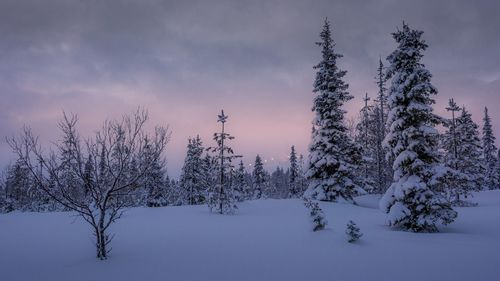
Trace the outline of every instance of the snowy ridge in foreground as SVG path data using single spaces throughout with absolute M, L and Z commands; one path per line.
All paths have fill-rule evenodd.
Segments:
M 90 231 L 86 224 L 67 213 L 15 213 L 0 215 L 0 280 L 8 281 L 25 280 L 149 280 L 229 280 L 421 280 L 497 280 L 500 275 L 500 223 L 500 190 L 477 193 L 474 199 L 480 206 L 472 208 L 457 208 L 459 215 L 455 224 L 441 229 L 442 233 L 422 234 L 394 231 L 384 225 L 385 215 L 377 209 L 377 196 L 358 197 L 359 207 L 348 204 L 320 203 L 329 223 L 325 231 L 312 232 L 307 212 L 301 200 L 256 200 L 240 204 L 238 213 L 233 216 L 222 216 L 208 213 L 207 206 L 151 208 L 139 208 L 128 211 L 122 220 L 118 221 L 112 230 L 116 234 L 110 259 L 104 262 L 95 259 Z M 360 228 L 364 236 L 354 244 L 346 243 L 345 231 L 346 223 L 352 219 Z

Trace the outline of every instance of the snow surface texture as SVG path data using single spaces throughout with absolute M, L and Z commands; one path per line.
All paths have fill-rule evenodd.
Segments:
M 260 281 L 273 280 L 343 280 L 422 281 L 499 280 L 500 272 L 500 191 L 487 191 L 473 195 L 480 206 L 471 208 L 455 208 L 460 213 L 455 223 L 440 229 L 441 233 L 421 234 L 392 230 L 383 224 L 386 216 L 376 208 L 379 197 L 371 195 L 355 198 L 359 205 L 321 202 L 321 206 L 330 223 L 324 231 L 313 232 L 310 227 L 309 215 L 301 200 L 258 200 L 241 203 L 237 214 L 233 216 L 210 214 L 206 206 L 193 206 L 131 209 L 113 227 L 112 232 L 116 233 L 109 261 L 96 260 L 89 227 L 85 223 L 67 213 L 13 213 L 0 215 L 0 281 L 115 280 L 176 280 Z M 345 242 L 345 225 L 350 220 L 354 220 L 364 233 L 363 238 L 354 244 Z

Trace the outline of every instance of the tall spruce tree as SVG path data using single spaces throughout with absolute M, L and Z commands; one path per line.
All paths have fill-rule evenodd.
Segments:
M 165 161 L 163 158 L 155 157 L 155 153 L 149 140 L 146 137 L 144 147 L 145 145 L 144 152 L 142 161 L 146 161 L 152 166 L 145 173 L 143 180 L 141 181 L 147 193 L 146 200 L 146 205 L 149 207 L 159 207 L 167 205 L 166 191 L 165 174 Z
M 387 189 L 392 181 L 392 170 L 386 158 L 387 150 L 383 145 L 383 141 L 385 137 L 385 124 L 381 122 L 380 114 L 381 116 L 383 114 L 381 109 L 379 105 L 375 105 L 373 109 L 372 115 L 371 130 L 373 133 L 374 144 L 372 148 L 373 152 L 373 161 L 375 173 L 374 178 L 374 193 L 381 194 L 385 193 Z
M 229 141 L 235 138 L 226 132 L 225 131 L 225 123 L 227 122 L 228 116 L 224 114 L 223 109 L 220 115 L 218 115 L 218 121 L 222 126 L 221 133 L 214 133 L 214 139 L 217 145 L 217 146 L 208 149 L 213 152 L 216 160 L 218 171 L 218 181 L 216 185 L 212 187 L 209 193 L 208 204 L 210 211 L 222 214 L 233 214 L 237 208 L 235 201 L 234 186 L 232 186 L 232 175 L 234 171 L 233 161 L 242 156 L 235 155 L 233 149 L 228 144 Z
M 448 107 L 446 107 L 446 110 L 451 112 L 452 116 L 452 119 L 445 122 L 445 126 L 449 128 L 447 133 L 447 137 L 449 145 L 448 144 L 449 157 L 447 158 L 451 160 L 450 166 L 455 169 L 459 168 L 456 160 L 458 159 L 458 137 L 456 132 L 457 122 L 455 112 L 459 112 L 460 108 L 456 103 L 453 98 L 449 100 Z
M 457 139 L 457 153 L 459 161 L 457 166 L 458 170 L 467 176 L 467 190 L 463 192 L 466 198 L 470 191 L 477 191 L 481 190 L 483 183 L 484 166 L 483 166 L 481 161 L 482 157 L 482 149 L 479 130 L 479 126 L 473 121 L 470 113 L 463 106 L 460 117 L 457 120 L 456 131 Z
M 296 181 L 298 177 L 298 160 L 294 145 L 293 147 L 292 145 L 289 158 L 290 167 L 289 169 L 290 183 L 291 183 Z
M 387 89 L 385 85 L 387 81 L 387 77 L 385 72 L 385 68 L 381 59 L 379 59 L 379 65 L 377 69 L 377 74 L 375 78 L 378 90 L 378 94 L 375 103 L 373 111 L 373 127 L 376 132 L 374 150 L 374 159 L 376 166 L 376 176 L 374 193 L 384 193 L 392 181 L 392 169 L 389 163 L 391 162 L 386 159 L 387 150 L 383 144 L 387 131 L 386 121 L 387 121 L 389 111 L 387 97 Z
M 84 166 L 84 181 L 89 183 L 91 184 L 95 183 L 95 177 L 92 172 L 94 168 L 94 164 L 92 158 L 93 157 L 88 156 L 87 160 Z M 89 186 L 84 186 L 85 193 L 85 197 L 89 195 L 88 194 L 90 190 Z
M 385 72 L 383 63 L 381 57 L 379 60 L 379 66 L 377 69 L 377 74 L 375 78 L 378 90 L 378 95 L 376 100 L 375 100 L 378 104 L 379 110 L 380 110 L 379 114 L 380 124 L 385 125 L 387 118 L 389 110 L 388 109 L 387 94 L 386 96 L 387 89 L 385 85 L 387 81 L 387 77 Z M 385 138 L 386 131 L 386 127 L 384 125 L 381 130 L 382 138 Z
M 461 200 L 461 196 L 465 198 L 469 196 L 472 189 L 469 178 L 463 170 L 460 164 L 463 159 L 462 155 L 459 155 L 459 151 L 462 147 L 461 138 L 466 136 L 458 136 L 458 127 L 461 122 L 461 116 L 456 116 L 456 112 L 460 110 L 453 99 L 450 99 L 446 109 L 451 112 L 451 119 L 447 119 L 443 118 L 442 123 L 447 130 L 440 136 L 441 140 L 441 149 L 439 150 L 441 155 L 441 161 L 444 167 L 441 171 L 442 177 L 447 180 L 437 185 L 434 191 L 439 192 L 447 198 L 455 206 L 460 206 L 465 204 L 465 201 Z
M 270 177 L 270 188 L 271 186 L 270 192 L 268 196 L 270 198 L 278 199 L 289 198 L 289 191 L 290 193 L 289 186 L 290 186 L 289 182 L 289 178 L 288 171 L 286 171 L 282 168 L 278 166 L 271 174 Z
M 292 145 L 290 153 L 289 160 L 290 165 L 288 174 L 289 176 L 289 193 L 288 197 L 294 198 L 298 198 L 302 196 L 303 190 L 301 184 L 301 177 L 299 169 L 299 160 L 296 153 L 294 145 L 293 147 Z
M 483 147 L 483 154 L 485 170 L 484 178 L 485 180 L 485 186 L 490 189 L 495 189 L 500 188 L 500 180 L 496 172 L 497 150 L 495 143 L 496 139 L 494 135 L 491 123 L 491 119 L 488 112 L 488 108 L 485 107 L 484 113 L 483 124 L 483 133 L 482 137 Z
M 433 112 L 432 104 L 434 103 L 433 97 L 438 92 L 431 83 L 431 74 L 421 62 L 424 50 L 429 46 L 421 39 L 423 32 L 410 29 L 408 25 L 403 22 L 403 29 L 391 34 L 399 46 L 387 58 L 390 64 L 387 71 L 388 77 L 392 79 L 388 98 L 390 111 L 388 122 L 390 130 L 385 140 L 389 150 L 389 156 L 393 157 L 394 181 L 380 201 L 380 208 L 388 214 L 387 221 L 389 225 L 416 232 L 436 232 L 438 224 L 448 224 L 454 221 L 457 214 L 443 197 L 433 191 L 437 176 L 440 172 L 439 157 L 437 153 L 438 133 L 434 126 L 441 120 Z
M 356 132 L 355 141 L 359 144 L 362 149 L 362 165 L 359 166 L 357 173 L 363 176 L 365 186 L 365 190 L 373 193 L 377 193 L 377 179 L 378 175 L 377 164 L 377 154 L 378 126 L 379 119 L 378 112 L 378 107 L 367 103 L 371 100 L 366 93 L 364 100 L 363 98 L 364 104 L 360 111 L 360 120 L 356 127 Z
M 187 152 L 180 179 L 180 184 L 182 191 L 184 204 L 194 205 L 199 204 L 204 204 L 206 199 L 205 197 L 207 192 L 206 171 L 206 166 L 202 158 L 204 150 L 201 138 L 198 136 L 188 139 Z
M 458 121 L 455 114 L 460 109 L 453 99 L 449 99 L 448 105 L 445 109 L 451 113 L 451 119 L 442 118 L 442 123 L 446 129 L 443 135 L 439 135 L 441 142 L 441 150 L 439 150 L 441 158 L 440 160 L 444 167 L 441 171 L 442 176 L 446 178 L 446 184 L 441 184 L 437 185 L 434 191 L 439 192 L 455 205 L 460 203 L 460 195 L 465 188 L 466 176 L 458 170 L 458 143 L 456 131 L 456 126 Z
M 374 142 L 373 141 L 373 135 L 371 131 L 372 123 L 371 113 L 373 110 L 373 106 L 367 102 L 370 100 L 367 93 L 363 99 L 364 105 L 361 109 L 359 116 L 360 116 L 360 120 L 356 126 L 356 132 L 355 141 L 362 147 L 363 162 L 360 168 L 360 172 L 365 179 L 372 178 L 370 174 L 372 171 L 371 167 L 373 163 L 373 159 L 372 154 Z
M 71 143 L 77 143 L 80 141 L 74 138 L 74 134 L 64 134 L 60 145 L 59 143 L 58 145 L 60 165 L 58 168 L 61 174 L 61 184 L 67 186 L 68 191 L 74 198 L 78 198 L 83 199 L 84 193 L 84 185 L 78 177 L 76 173 L 78 162 L 70 156 L 74 153 L 74 147 Z M 60 128 L 63 129 L 62 124 L 59 124 Z
M 238 202 L 241 202 L 248 199 L 252 199 L 249 193 L 250 191 L 246 178 L 246 172 L 243 161 L 241 160 L 236 171 L 235 170 L 235 174 L 233 182 L 234 187 L 235 197 Z
M 207 190 L 208 192 L 216 186 L 220 179 L 219 171 L 220 173 L 220 171 L 217 157 L 213 156 L 209 153 L 207 153 L 214 149 L 212 148 L 207 148 L 207 152 L 203 158 L 204 176 L 204 181 L 207 185 L 208 189 Z
M 146 182 L 147 174 L 141 180 L 134 183 L 131 187 L 132 191 L 128 195 L 128 201 L 127 205 L 132 206 L 148 206 L 148 201 L 149 191 L 145 186 L 150 184 Z M 128 172 L 125 176 L 128 179 L 139 176 L 140 171 L 138 170 L 139 162 L 145 162 L 143 160 L 151 157 L 150 153 L 145 153 L 139 157 L 135 157 L 127 164 L 129 165 Z M 94 168 L 94 159 L 89 159 L 93 164 L 88 163 L 87 168 L 86 168 L 91 174 Z M 88 176 L 86 173 L 86 180 L 92 183 L 95 183 L 95 175 Z
M 270 178 L 269 173 L 265 170 L 263 165 L 262 158 L 257 154 L 253 167 L 252 175 L 253 181 L 252 179 L 253 185 L 253 199 L 258 199 L 265 198 L 269 195 L 268 192 L 270 184 L 269 182 Z
M 313 91 L 315 95 L 312 109 L 315 113 L 312 131 L 312 141 L 309 147 L 309 167 L 307 173 L 309 184 L 305 196 L 324 201 L 336 201 L 341 198 L 354 203 L 353 197 L 364 190 L 359 184 L 360 178 L 354 173 L 361 161 L 361 149 L 349 136 L 344 119 L 345 112 L 342 108 L 343 104 L 353 98 L 347 91 L 348 85 L 343 79 L 347 71 L 340 70 L 336 61 L 343 56 L 334 51 L 335 44 L 332 38 L 329 21 L 325 20 L 322 32 L 320 34 L 321 42 L 315 43 L 322 48 L 322 59 L 319 64 L 314 67 L 317 71 Z
M 300 187 L 301 191 L 300 194 L 302 198 L 304 194 L 308 186 L 308 181 L 306 177 L 306 171 L 307 167 L 305 163 L 305 158 L 303 154 L 300 154 L 298 160 L 298 164 L 299 178 L 298 183 Z
M 453 170 L 445 193 L 453 204 L 459 206 L 467 206 L 471 204 L 461 199 L 466 199 L 470 196 L 472 191 L 479 191 L 482 185 L 482 178 L 484 171 L 483 164 L 481 160 L 482 153 L 479 135 L 478 126 L 473 121 L 469 112 L 464 108 L 460 109 L 451 98 L 447 110 L 452 112 L 452 119 L 446 120 L 444 124 L 447 129 L 443 136 L 444 163 Z M 454 112 L 461 110 L 460 116 L 456 116 Z

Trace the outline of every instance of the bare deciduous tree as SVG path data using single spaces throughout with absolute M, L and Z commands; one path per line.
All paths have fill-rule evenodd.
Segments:
M 145 131 L 145 125 L 148 119 L 147 111 L 139 109 L 133 115 L 126 115 L 120 120 L 106 121 L 100 130 L 92 137 L 82 140 L 77 131 L 76 126 L 78 119 L 76 115 L 68 116 L 64 113 L 64 118 L 59 124 L 64 139 L 56 144 L 57 149 L 44 152 L 37 138 L 29 127 L 25 127 L 19 136 L 8 139 L 8 143 L 33 176 L 38 186 L 54 200 L 76 213 L 92 226 L 98 259 L 106 259 L 110 250 L 109 244 L 113 238 L 109 235 L 109 228 L 111 224 L 121 217 L 124 211 L 131 203 L 129 199 L 130 193 L 137 187 L 144 176 L 152 167 L 153 160 L 160 158 L 170 138 L 169 128 L 161 127 L 156 127 L 153 133 L 148 135 Z M 148 143 L 148 155 L 147 162 L 143 156 L 145 151 L 145 143 Z M 68 182 L 68 172 L 72 175 L 72 182 Z

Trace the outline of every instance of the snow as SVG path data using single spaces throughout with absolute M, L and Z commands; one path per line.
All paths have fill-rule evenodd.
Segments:
M 109 260 L 100 261 L 95 258 L 89 228 L 81 219 L 72 217 L 70 213 L 13 213 L 0 215 L 0 281 L 110 280 L 177 280 L 259 281 L 272 280 L 385 280 L 430 280 L 442 281 L 451 280 L 498 280 L 500 273 L 500 223 L 500 190 L 474 194 L 478 207 L 456 209 L 459 215 L 455 223 L 442 229 L 440 233 L 420 234 L 392 230 L 384 225 L 385 215 L 377 207 L 380 196 L 368 195 L 356 198 L 359 205 L 321 202 L 321 206 L 329 222 L 325 231 L 313 232 L 310 227 L 309 213 L 301 200 L 258 200 L 241 203 L 237 215 L 223 216 L 209 213 L 206 206 L 192 206 L 130 209 L 111 231 L 117 234 L 112 243 L 113 250 Z M 346 243 L 345 226 L 349 220 L 355 221 L 364 235 L 355 244 Z

